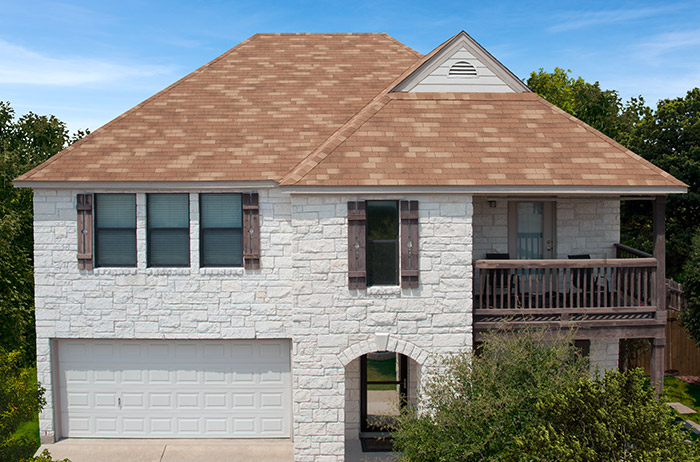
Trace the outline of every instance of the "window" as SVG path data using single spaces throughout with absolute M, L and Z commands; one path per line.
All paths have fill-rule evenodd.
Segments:
M 418 201 L 401 200 L 403 201 L 348 201 L 348 289 L 353 290 L 366 289 L 368 285 L 397 285 L 399 278 L 399 262 L 401 285 L 402 289 L 413 289 L 419 287 L 419 214 Z M 400 239 L 399 236 L 399 217 L 400 219 Z
M 148 267 L 184 267 L 189 266 L 189 194 L 147 194 L 147 233 Z
M 135 267 L 137 262 L 136 239 L 136 202 L 134 194 L 95 194 L 95 264 L 99 267 Z
M 243 266 L 242 214 L 242 201 L 241 194 L 200 194 L 200 260 L 201 266 Z
M 398 203 L 394 201 L 367 201 L 367 245 L 366 249 L 368 285 L 398 285 L 398 241 Z

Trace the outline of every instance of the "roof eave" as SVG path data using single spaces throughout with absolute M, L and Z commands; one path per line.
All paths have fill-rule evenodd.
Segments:
M 78 190 L 101 191 L 168 191 L 172 190 L 183 191 L 203 191 L 224 190 L 271 189 L 279 186 L 277 182 L 272 180 L 250 181 L 115 181 L 111 182 L 99 181 L 45 181 L 15 180 L 13 183 L 15 187 L 26 187 L 35 190 Z
M 658 186 L 599 186 L 585 185 L 563 186 L 507 185 L 446 185 L 428 186 L 424 185 L 358 186 L 310 186 L 290 185 L 280 187 L 292 194 L 433 194 L 478 194 L 507 195 L 520 194 L 550 196 L 555 195 L 590 196 L 624 196 L 628 195 L 643 196 L 653 196 L 671 194 L 683 194 L 687 192 L 687 188 L 683 186 L 668 185 Z

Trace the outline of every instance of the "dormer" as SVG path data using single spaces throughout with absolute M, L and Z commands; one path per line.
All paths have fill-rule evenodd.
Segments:
M 462 31 L 451 39 L 426 56 L 424 62 L 391 91 L 398 92 L 441 92 L 464 93 L 519 93 L 531 91 L 519 79 L 467 34 Z

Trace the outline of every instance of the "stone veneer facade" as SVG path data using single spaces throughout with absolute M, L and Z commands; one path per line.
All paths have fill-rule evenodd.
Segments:
M 197 193 L 190 193 L 190 268 L 146 268 L 145 192 L 137 192 L 137 244 L 138 264 L 136 268 L 97 268 L 92 271 L 78 271 L 76 262 L 77 248 L 75 203 L 77 190 L 36 190 L 34 199 L 37 348 L 39 379 L 47 390 L 47 404 L 39 419 L 43 440 L 55 439 L 51 351 L 51 340 L 69 338 L 166 339 L 291 339 L 292 345 L 293 407 L 293 435 L 296 461 L 343 461 L 345 440 L 356 438 L 359 431 L 359 356 L 379 349 L 376 342 L 387 341 L 387 349 L 409 356 L 410 393 L 413 398 L 422 376 L 429 372 L 433 354 L 446 354 L 472 345 L 472 256 L 482 259 L 487 251 L 507 249 L 507 202 L 497 200 L 497 208 L 489 208 L 485 198 L 466 195 L 411 195 L 420 205 L 420 288 L 374 287 L 359 291 L 347 289 L 347 202 L 352 200 L 401 199 L 405 196 L 293 195 L 279 189 L 260 189 L 262 269 L 258 270 L 199 268 L 199 217 Z M 576 200 L 557 203 L 557 254 L 609 252 L 619 235 L 619 201 Z M 591 354 L 612 365 L 613 346 L 592 347 Z
M 357 435 L 359 416 L 358 357 L 376 350 L 379 337 L 388 343 L 386 349 L 408 355 L 413 395 L 421 373 L 429 370 L 432 354 L 448 353 L 471 346 L 472 198 L 468 195 L 412 195 L 420 204 L 420 288 L 403 290 L 398 287 L 375 287 L 355 292 L 347 289 L 347 202 L 351 200 L 405 199 L 401 196 L 291 195 L 279 189 L 259 189 L 260 201 L 262 262 L 260 270 L 199 268 L 199 217 L 197 192 L 190 192 L 190 268 L 146 268 L 145 193 L 137 191 L 137 268 L 97 268 L 89 272 L 77 269 L 76 193 L 111 191 L 36 190 L 34 195 L 36 310 L 39 379 L 46 388 L 47 404 L 40 417 L 41 435 L 46 442 L 55 439 L 51 341 L 70 338 L 167 339 L 290 339 L 292 343 L 293 433 L 296 461 L 343 461 L 345 438 Z
M 570 254 L 590 254 L 592 258 L 615 258 L 615 249 L 613 244 L 619 242 L 620 232 L 620 201 L 611 199 L 573 198 L 557 199 L 554 213 L 556 240 L 556 253 L 554 258 L 565 258 Z M 488 252 L 501 253 L 508 253 L 508 200 L 496 200 L 496 207 L 489 207 L 487 197 L 474 197 L 474 259 L 483 259 Z

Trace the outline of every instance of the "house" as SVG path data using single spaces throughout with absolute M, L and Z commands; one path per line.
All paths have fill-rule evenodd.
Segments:
M 579 326 L 577 338 L 596 368 L 616 368 L 620 338 L 653 338 L 653 381 L 662 378 L 665 337 L 664 205 L 666 195 L 686 192 L 686 185 L 536 95 L 463 31 L 424 56 L 384 34 L 260 34 L 253 36 L 15 180 L 15 185 L 34 189 L 36 309 L 38 372 L 48 400 L 39 420 L 43 441 L 64 437 L 177 438 L 292 438 L 297 461 L 343 461 L 346 443 L 377 431 L 377 418 L 394 414 L 399 392 L 414 400 L 439 355 L 470 347 L 503 318 L 516 325 Z M 629 198 L 654 201 L 655 247 L 651 257 L 619 245 L 620 201 Z

